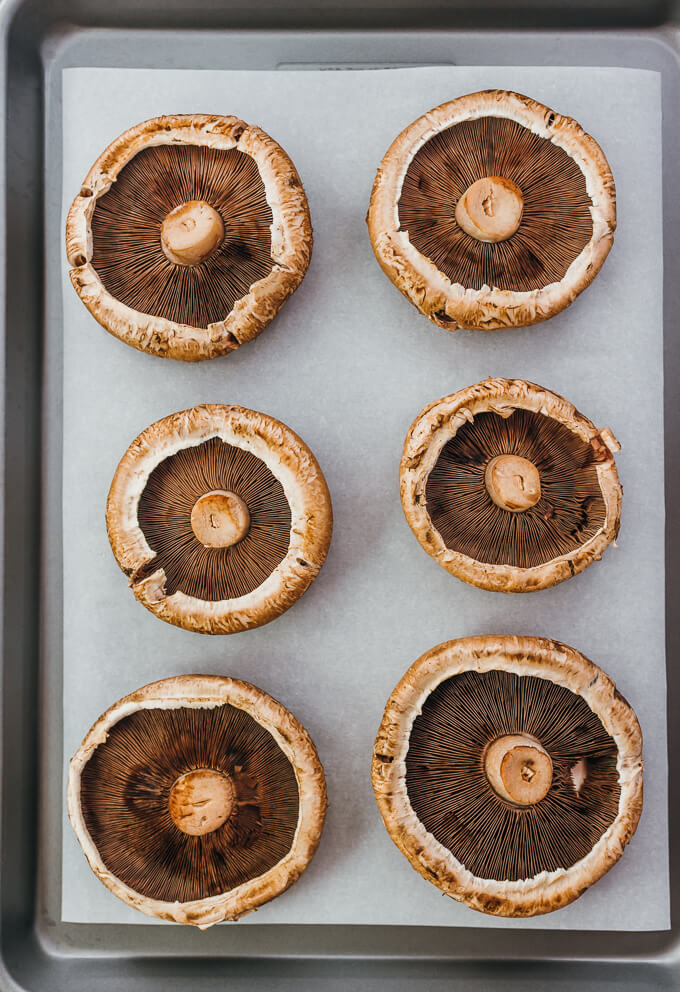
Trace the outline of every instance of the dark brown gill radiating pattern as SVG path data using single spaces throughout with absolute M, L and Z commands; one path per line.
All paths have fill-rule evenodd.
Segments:
M 568 868 L 586 856 L 617 816 L 620 792 L 616 746 L 581 696 L 548 680 L 499 671 L 481 673 L 468 671 L 445 680 L 430 694 L 412 727 L 406 759 L 406 785 L 412 808 L 427 830 L 475 876 L 502 881 L 532 878 L 542 872 Z M 484 749 L 501 735 L 525 733 L 539 740 L 553 761 L 553 780 L 547 795 L 533 806 L 519 807 L 506 802 L 493 791 L 484 771 Z M 570 771 L 581 760 L 585 761 L 586 779 L 577 792 Z
M 563 149 L 512 120 L 489 116 L 453 125 L 428 140 L 415 155 L 405 175 L 398 206 L 400 228 L 408 233 L 410 242 L 453 282 L 477 291 L 484 286 L 520 292 L 532 291 L 561 280 L 569 267 L 592 237 L 591 203 L 583 174 L 576 163 Z M 455 205 L 468 187 L 482 178 L 497 176 L 509 179 L 520 188 L 525 202 L 520 226 L 508 240 L 487 244 L 465 233 L 455 221 Z
M 287 555 L 290 539 L 291 511 L 282 486 L 263 461 L 250 452 L 213 437 L 200 444 L 186 447 L 162 461 L 150 475 L 138 505 L 138 521 L 150 548 L 157 554 L 144 571 L 149 572 L 163 567 L 166 577 L 165 589 L 167 596 L 179 591 L 195 598 L 211 602 L 232 599 L 248 594 L 264 582 Z M 216 548 L 204 547 L 196 538 L 191 525 L 191 510 L 200 497 L 214 490 L 232 491 L 243 500 L 250 512 L 250 526 L 244 538 L 232 547 Z
M 483 563 L 508 565 L 520 568 L 534 567 L 574 551 L 596 534 L 605 521 L 605 506 L 598 480 L 594 449 L 569 429 L 549 416 L 517 408 L 508 418 L 489 412 L 478 414 L 472 422 L 466 422 L 443 448 L 426 484 L 427 510 L 432 521 L 448 548 Z M 521 512 L 511 512 L 495 505 L 485 485 L 486 466 L 493 457 L 504 454 L 516 455 L 533 462 L 540 474 L 541 498 L 533 507 Z
M 142 150 L 122 169 L 115 183 L 96 203 L 91 223 L 93 240 L 92 264 L 109 293 L 134 310 L 203 329 L 211 323 L 223 321 L 252 285 L 272 271 L 271 236 L 272 213 L 266 199 L 265 188 L 254 159 L 236 149 L 223 150 L 189 145 L 160 145 Z M 226 233 L 221 248 L 195 266 L 176 265 L 167 259 L 161 247 L 160 230 L 166 215 L 178 205 L 194 200 L 205 200 L 221 215 Z
M 212 708 L 144 709 L 127 716 L 112 727 L 105 742 L 98 747 L 82 771 L 80 800 L 86 827 L 108 870 L 135 891 L 155 900 L 184 902 L 216 896 L 266 872 L 282 859 L 293 845 L 299 810 L 299 795 L 294 769 L 270 733 L 245 712 L 227 704 Z M 203 836 L 191 836 L 180 831 L 172 821 L 168 806 L 171 787 L 182 774 L 197 768 L 212 768 L 231 777 L 237 794 L 233 813 L 219 829 Z

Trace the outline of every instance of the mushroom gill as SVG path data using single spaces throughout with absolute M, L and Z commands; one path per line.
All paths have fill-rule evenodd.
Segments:
M 597 475 L 598 449 L 549 416 L 524 409 L 515 409 L 508 418 L 492 412 L 481 413 L 458 429 L 457 433 L 445 444 L 426 482 L 427 513 L 448 548 L 482 563 L 531 568 L 576 550 L 596 534 L 605 521 L 605 506 Z M 508 487 L 513 480 L 520 484 L 514 494 Z M 507 476 L 502 470 L 508 467 L 512 470 Z
M 155 554 L 144 569 L 146 575 L 162 567 L 166 575 L 165 592 L 169 596 L 178 591 L 201 600 L 212 602 L 237 598 L 248 594 L 261 585 L 286 557 L 290 541 L 291 513 L 282 485 L 261 459 L 248 451 L 213 437 L 199 444 L 186 446 L 163 460 L 150 475 L 139 501 L 137 517 L 148 545 Z M 214 533 L 225 534 L 223 538 L 210 542 L 206 533 L 212 523 Z
M 247 713 L 227 703 L 210 708 L 140 709 L 110 727 L 106 740 L 98 746 L 81 772 L 80 800 L 86 827 L 107 869 L 136 892 L 155 900 L 185 902 L 211 897 L 230 890 L 268 871 L 285 856 L 293 844 L 299 816 L 299 796 L 295 771 L 272 735 Z M 226 804 L 221 815 L 213 819 L 198 811 L 204 827 L 182 829 L 177 826 L 176 793 L 183 789 L 186 809 L 187 779 L 202 777 L 205 785 L 223 781 Z
M 141 150 L 125 165 L 108 191 L 97 200 L 91 222 L 93 245 L 92 264 L 108 293 L 134 310 L 182 324 L 203 328 L 226 319 L 237 301 L 247 295 L 251 286 L 272 271 L 271 244 L 272 212 L 266 200 L 265 187 L 253 158 L 234 149 L 212 149 L 200 145 L 155 145 Z M 198 253 L 182 242 L 181 235 L 188 224 L 201 236 Z M 178 250 L 173 254 L 166 241 L 170 237 Z
M 495 670 L 483 672 L 466 671 L 442 681 L 427 699 L 412 726 L 406 758 L 406 787 L 412 809 L 428 831 L 468 870 L 480 878 L 513 881 L 568 868 L 587 855 L 617 816 L 620 792 L 616 745 L 582 697 L 547 679 Z M 518 753 L 522 763 L 518 771 L 531 789 L 531 777 L 546 772 L 544 783 L 524 805 L 500 796 L 489 770 L 489 751 L 497 740 L 504 745 L 508 738 L 507 754 Z M 516 734 L 529 744 L 517 750 Z
M 407 232 L 411 244 L 454 283 L 477 291 L 484 286 L 518 292 L 537 290 L 561 280 L 593 235 L 591 204 L 583 174 L 574 160 L 562 148 L 507 117 L 486 116 L 457 123 L 435 134 L 416 152 L 404 177 L 398 206 L 399 228 Z M 481 240 L 474 218 L 484 226 L 484 211 L 490 214 L 493 197 L 504 210 L 504 232 L 490 232 L 488 240 Z M 469 210 L 463 210 L 467 198 L 474 200 Z M 482 190 L 484 179 L 491 187 Z

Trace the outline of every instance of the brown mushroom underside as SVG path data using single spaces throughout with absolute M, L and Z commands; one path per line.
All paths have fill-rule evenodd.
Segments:
M 135 891 L 155 900 L 184 902 L 207 898 L 230 890 L 274 867 L 293 845 L 299 810 L 299 796 L 294 769 L 270 733 L 244 711 L 227 704 L 212 708 L 142 709 L 122 719 L 111 728 L 105 742 L 99 745 L 82 771 L 80 800 L 86 827 L 108 870 Z M 219 828 L 198 837 L 182 831 L 174 824 L 169 807 L 173 787 L 183 774 L 195 769 L 210 769 L 223 773 L 233 785 L 234 799 L 230 815 Z
M 453 125 L 430 138 L 416 153 L 405 175 L 398 205 L 399 226 L 408 233 L 411 244 L 453 282 L 477 291 L 485 285 L 518 292 L 534 291 L 561 279 L 592 237 L 593 227 L 584 175 L 575 162 L 563 149 L 511 119 L 487 116 Z M 466 233 L 455 220 L 456 205 L 471 185 L 487 177 L 501 177 L 517 185 L 523 197 L 523 210 L 518 229 L 506 240 L 488 244 Z
M 250 452 L 213 437 L 198 445 L 188 446 L 163 460 L 150 475 L 140 499 L 137 513 L 139 524 L 150 548 L 156 553 L 144 570 L 147 575 L 161 567 L 166 575 L 165 592 L 170 595 L 177 591 L 210 602 L 232 599 L 246 595 L 262 584 L 287 555 L 290 540 L 291 512 L 282 485 L 262 461 Z M 192 512 L 198 500 L 214 491 L 225 491 L 235 494 L 245 504 L 250 517 L 248 529 L 243 538 L 233 545 L 224 547 L 206 547 L 197 538 L 192 525 Z
M 569 868 L 586 855 L 617 817 L 620 789 L 618 780 L 616 745 L 582 697 L 549 680 L 502 671 L 479 672 L 467 671 L 443 681 L 428 697 L 412 726 L 406 760 L 406 785 L 411 806 L 427 830 L 468 870 L 478 877 L 502 881 L 531 878 L 542 872 Z M 512 805 L 494 791 L 485 772 L 485 752 L 498 737 L 526 734 L 541 744 L 552 760 L 552 781 L 545 797 L 529 806 Z
M 472 422 L 466 422 L 444 446 L 428 478 L 426 488 L 427 510 L 432 521 L 448 548 L 483 563 L 509 565 L 520 568 L 534 567 L 578 549 L 597 532 L 605 521 L 605 506 L 598 480 L 596 462 L 602 455 L 602 448 L 588 444 L 552 417 L 522 409 L 516 409 L 507 419 L 493 412 L 479 413 Z M 535 465 L 540 477 L 540 497 L 536 503 L 519 512 L 511 512 L 495 503 L 486 484 L 487 468 L 494 457 L 513 454 Z
M 272 270 L 271 235 L 272 213 L 266 199 L 265 187 L 254 159 L 235 149 L 217 149 L 182 144 L 153 146 L 142 150 L 124 167 L 109 190 L 97 201 L 91 221 L 93 244 L 92 264 L 109 293 L 132 309 L 186 325 L 205 328 L 211 323 L 224 321 L 238 300 L 247 295 L 252 284 L 265 277 Z M 182 204 L 205 200 L 221 217 L 225 231 L 222 244 L 198 265 L 175 264 L 166 257 L 161 241 L 161 228 L 167 215 Z

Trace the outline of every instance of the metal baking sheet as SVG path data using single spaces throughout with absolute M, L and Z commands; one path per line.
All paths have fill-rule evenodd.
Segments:
M 92 722 L 116 699 L 150 680 L 195 671 L 234 675 L 255 682 L 288 705 L 309 728 L 327 771 L 330 806 L 320 852 L 297 886 L 239 924 L 373 924 L 580 930 L 661 930 L 669 927 L 664 593 L 663 369 L 660 80 L 657 73 L 630 69 L 470 66 L 349 72 L 239 72 L 71 68 L 63 73 L 63 217 L 95 157 L 130 125 L 157 114 L 194 111 L 236 114 L 265 128 L 292 155 L 307 189 L 315 232 L 314 260 L 302 286 L 262 337 L 229 357 L 192 367 L 136 353 L 102 331 L 72 291 L 63 258 L 64 767 Z M 636 835 L 618 866 L 574 904 L 547 917 L 507 921 L 479 914 L 446 898 L 416 874 L 390 841 L 377 812 L 368 777 L 372 744 L 387 696 L 412 660 L 443 639 L 479 632 L 535 633 L 559 638 L 582 650 L 608 672 L 637 710 L 645 737 L 645 809 Z M 602 144 L 617 182 L 619 225 L 612 253 L 592 287 L 565 312 L 542 326 L 494 334 L 440 331 L 417 314 L 384 277 L 372 255 L 363 218 L 376 168 L 393 137 L 417 115 L 453 96 L 491 87 L 516 89 L 576 118 Z M 305 597 L 283 617 L 263 628 L 224 638 L 194 635 L 161 623 L 133 599 L 108 547 L 103 512 L 113 470 L 130 441 L 150 422 L 195 403 L 237 402 L 273 414 L 294 428 L 313 448 L 327 476 L 335 509 L 335 534 L 327 566 Z M 553 590 L 518 597 L 481 592 L 450 577 L 422 552 L 401 515 L 397 472 L 403 437 L 423 405 L 488 375 L 529 378 L 568 397 L 600 426 L 610 426 L 624 447 L 617 461 L 625 491 L 622 535 L 597 566 Z M 93 876 L 66 821 L 63 832 L 62 916 L 67 922 L 149 924 L 149 920 L 112 896 Z
M 680 250 L 680 127 L 680 6 L 677 2 L 541 0 L 520 4 L 457 0 L 347 0 L 341 5 L 323 0 L 252 0 L 247 6 L 232 0 L 168 0 L 162 5 L 142 0 L 4 0 L 0 7 L 0 81 L 4 96 L 0 176 L 6 195 L 0 212 L 3 361 L 2 505 L 3 607 L 0 880 L 0 989 L 25 992 L 168 992 L 199 986 L 202 992 L 274 989 L 278 992 L 440 991 L 453 992 L 552 992 L 576 988 L 652 992 L 679 987 L 680 814 L 678 780 L 680 667 L 678 663 L 680 518 L 677 510 L 680 350 L 677 328 L 680 288 L 674 261 Z M 217 927 L 200 934 L 192 928 L 61 922 L 63 776 L 62 467 L 62 68 L 73 66 L 240 69 L 433 65 L 627 66 L 654 70 L 661 75 L 663 115 L 664 271 L 664 445 L 667 499 L 665 592 L 668 702 L 672 930 L 639 932 L 424 927 L 415 917 L 408 926 L 257 925 Z

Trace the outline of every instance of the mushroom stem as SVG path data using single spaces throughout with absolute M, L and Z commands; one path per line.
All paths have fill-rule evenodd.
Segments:
M 206 768 L 199 768 L 185 773 L 176 780 L 171 789 L 168 803 L 170 815 L 177 828 L 184 833 L 193 836 L 203 836 L 213 832 L 223 825 L 232 813 L 235 801 L 235 790 L 231 778 L 219 771 Z
M 552 782 L 553 770 L 552 760 L 541 744 L 533 738 L 523 734 L 507 735 L 497 739 L 489 747 L 484 758 L 484 769 L 489 782 L 494 791 L 502 798 L 516 805 L 523 806 L 533 805 L 543 799 L 549 790 Z
M 455 211 L 455 219 L 460 228 L 466 233 L 480 241 L 492 243 L 503 241 L 511 237 L 519 227 L 523 212 L 524 200 L 522 192 L 513 181 L 498 176 L 482 178 L 469 186 L 458 201 Z
M 201 200 L 193 200 L 181 204 L 168 213 L 162 222 L 160 235 L 163 252 L 170 262 L 184 266 L 194 266 L 205 260 L 217 249 L 224 239 L 224 224 L 221 216 L 208 202 Z
M 580 758 L 570 769 L 570 775 L 574 789 L 579 794 L 588 776 L 588 761 L 584 758 Z
M 191 513 L 191 526 L 195 536 L 205 547 L 222 548 L 233 546 L 243 539 L 248 532 L 250 525 L 250 515 L 247 505 L 238 495 L 230 491 L 213 490 L 200 497 L 193 506 Z
M 511 512 L 523 512 L 534 506 L 541 499 L 541 489 L 540 476 L 537 468 L 530 460 L 516 455 L 499 455 L 490 460 L 485 471 L 485 484 L 490 497 L 497 506 Z

